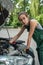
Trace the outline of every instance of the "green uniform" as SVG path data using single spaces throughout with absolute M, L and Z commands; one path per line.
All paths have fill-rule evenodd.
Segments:
M 37 44 L 37 48 L 38 56 L 40 64 L 41 65 L 43 65 L 43 30 L 37 29 L 34 31 L 33 37 Z
M 36 41 L 37 45 L 37 49 L 36 49 L 38 53 L 38 57 L 39 59 L 40 65 L 43 65 L 43 30 L 39 29 L 36 28 L 33 35 L 33 39 Z M 30 30 L 30 26 L 25 26 L 25 28 L 27 28 L 28 32 Z

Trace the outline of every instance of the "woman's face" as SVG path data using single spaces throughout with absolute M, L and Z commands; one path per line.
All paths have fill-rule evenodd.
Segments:
M 25 14 L 21 14 L 19 17 L 20 21 L 25 25 L 27 25 L 29 23 L 29 19 L 28 18 Z

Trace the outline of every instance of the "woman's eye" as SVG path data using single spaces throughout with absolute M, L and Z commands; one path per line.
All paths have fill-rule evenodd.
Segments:
M 22 21 L 22 19 L 19 20 Z
M 23 19 L 25 19 L 24 16 Z

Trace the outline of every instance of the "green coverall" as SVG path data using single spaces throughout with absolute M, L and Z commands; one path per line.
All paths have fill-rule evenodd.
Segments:
M 36 41 L 37 45 L 37 50 L 36 48 L 37 51 L 40 64 L 41 65 L 43 65 L 43 30 L 39 29 L 36 28 L 33 35 L 33 39 Z M 28 31 L 29 31 L 30 27 L 31 26 L 25 26 Z

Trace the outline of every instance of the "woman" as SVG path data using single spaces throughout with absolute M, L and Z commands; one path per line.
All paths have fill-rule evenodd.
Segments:
M 32 19 L 31 20 L 26 12 L 22 12 L 20 13 L 19 13 L 18 17 L 19 21 L 21 21 L 23 25 L 19 33 L 15 36 L 14 37 L 14 38 L 10 40 L 10 42 L 11 44 L 19 38 L 22 33 L 23 33 L 26 28 L 27 28 L 27 29 L 29 33 L 28 33 L 27 46 L 26 51 L 29 50 L 31 41 L 32 36 L 33 37 L 37 44 L 37 49 L 39 58 L 40 64 L 41 65 L 43 65 L 43 51 L 42 53 L 43 49 L 43 29 L 41 25 L 36 21 L 38 20 Z M 28 52 L 27 51 L 27 53 L 28 53 Z

